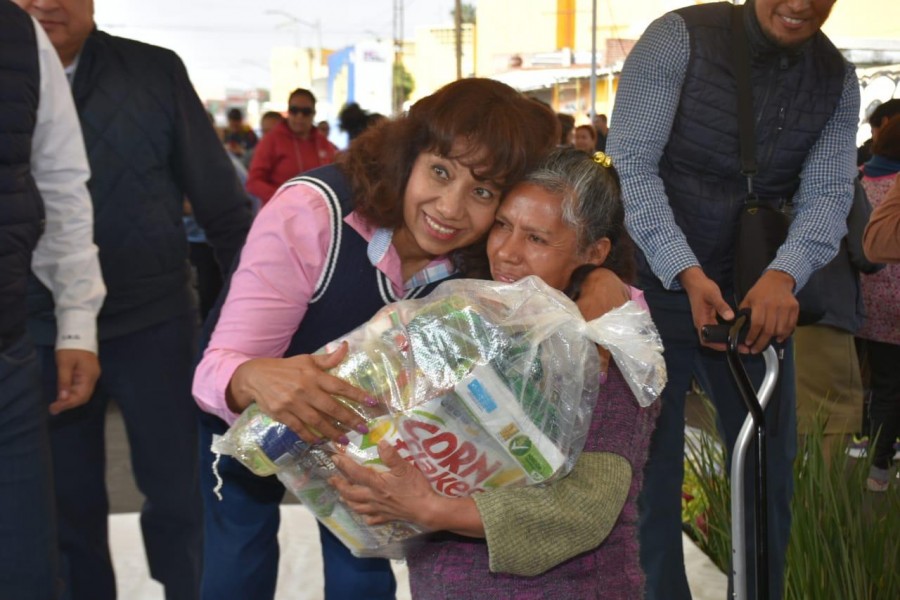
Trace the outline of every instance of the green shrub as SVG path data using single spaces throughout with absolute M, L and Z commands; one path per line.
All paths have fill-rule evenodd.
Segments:
M 730 537 L 730 486 L 726 473 L 723 446 L 718 436 L 706 432 L 715 431 L 714 410 L 710 407 L 706 414 L 709 420 L 699 429 L 686 436 L 685 483 L 683 491 L 683 519 L 687 533 L 721 571 L 728 573 L 730 569 L 731 546 Z

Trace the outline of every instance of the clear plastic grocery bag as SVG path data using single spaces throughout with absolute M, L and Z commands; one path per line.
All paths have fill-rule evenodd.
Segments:
M 383 439 L 391 443 L 403 457 L 416 463 L 436 491 L 448 496 L 464 496 L 501 486 L 543 484 L 568 474 L 584 445 L 600 385 L 597 343 L 607 347 L 642 406 L 655 401 L 666 382 L 661 342 L 648 313 L 631 302 L 587 324 L 572 301 L 534 276 L 512 284 L 475 280 L 446 281 L 426 298 L 402 301 L 386 306 L 366 323 L 320 350 L 328 353 L 346 340 L 350 353 L 331 373 L 363 390 L 380 402 L 373 408 L 340 400 L 367 420 L 369 434 L 348 431 L 349 445 L 329 443 L 310 447 L 292 431 L 251 406 L 214 445 L 214 451 L 233 456 L 258 475 L 274 474 L 357 556 L 401 557 L 420 528 L 406 522 L 371 526 L 342 503 L 328 479 L 337 472 L 330 456 L 338 452 L 372 468 L 382 468 L 376 445 Z

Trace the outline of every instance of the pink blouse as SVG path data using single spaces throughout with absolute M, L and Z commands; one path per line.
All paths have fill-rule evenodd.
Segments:
M 225 393 L 236 368 L 254 357 L 282 357 L 304 316 L 311 296 L 324 271 L 326 255 L 331 241 L 331 228 L 327 202 L 316 188 L 301 183 L 280 190 L 256 217 L 242 252 L 239 266 L 232 278 L 230 290 L 210 342 L 195 373 L 192 390 L 195 400 L 201 409 L 232 423 L 239 416 L 227 407 Z M 405 292 L 400 258 L 392 244 L 373 266 L 388 276 L 398 300 Z M 353 212 L 343 220 L 368 242 L 372 242 L 377 230 Z M 442 257 L 431 262 L 424 271 L 449 262 Z

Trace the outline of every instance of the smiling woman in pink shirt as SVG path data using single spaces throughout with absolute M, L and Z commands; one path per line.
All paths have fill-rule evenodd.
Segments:
M 335 394 L 359 403 L 374 403 L 361 391 L 324 372 L 342 360 L 345 350 L 329 355 L 310 355 L 320 347 L 364 322 L 387 302 L 428 293 L 438 282 L 453 275 L 464 262 L 463 249 L 484 241 L 503 193 L 529 172 L 556 143 L 556 120 L 550 109 L 493 80 L 465 79 L 451 84 L 416 103 L 405 117 L 383 122 L 365 133 L 333 164 L 287 182 L 261 211 L 250 232 L 212 338 L 195 375 L 193 393 L 200 408 L 219 418 L 204 418 L 203 436 L 220 433 L 252 402 L 311 444 L 324 437 L 343 442 L 348 429 L 365 430 L 364 420 L 332 398 Z M 226 456 L 218 466 L 223 478 L 222 502 L 212 497 L 213 482 L 204 486 L 206 516 L 203 594 L 207 597 L 264 599 L 273 597 L 277 570 L 278 504 L 285 490 L 275 479 L 257 478 Z M 324 558 L 326 598 L 394 598 L 395 585 L 389 563 L 381 559 L 357 559 L 328 532 L 320 527 Z M 202 457 L 204 464 L 213 462 L 208 450 Z M 211 470 L 200 468 L 203 475 L 211 479 Z

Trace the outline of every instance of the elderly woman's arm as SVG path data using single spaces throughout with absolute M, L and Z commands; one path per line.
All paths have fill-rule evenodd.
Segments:
M 530 486 L 518 488 L 500 488 L 472 496 L 482 520 L 488 547 L 491 571 L 531 577 L 544 572 L 568 559 L 597 547 L 611 533 L 626 500 L 632 479 L 631 466 L 624 457 L 608 452 L 585 452 L 580 456 L 571 474 L 547 486 Z
M 376 472 L 339 455 L 332 458 L 347 479 L 336 477 L 331 479 L 347 506 L 366 517 L 367 524 L 373 525 L 398 520 L 413 522 L 433 531 L 448 531 L 470 537 L 487 539 L 491 571 L 524 576 L 538 575 L 568 559 L 598 546 L 612 530 L 626 500 L 632 479 L 631 465 L 624 457 L 608 452 L 586 452 L 581 455 L 571 473 L 549 485 L 499 488 L 464 498 L 449 498 L 436 493 L 418 468 L 405 460 L 385 441 L 379 444 L 379 453 L 389 472 Z
M 872 262 L 900 262 L 900 176 L 894 182 L 879 206 L 874 209 L 864 233 L 863 247 L 866 257 Z

